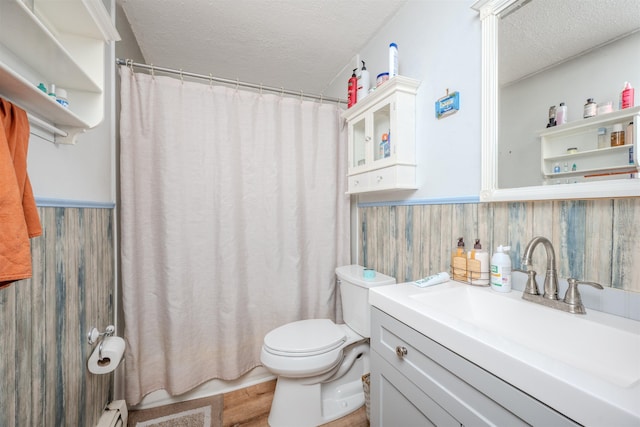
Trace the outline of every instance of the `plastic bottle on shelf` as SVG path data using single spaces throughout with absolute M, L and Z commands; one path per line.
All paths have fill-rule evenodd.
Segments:
M 393 78 L 393 77 L 398 75 L 398 47 L 396 43 L 390 43 L 389 48 L 389 79 Z
M 365 61 L 361 61 L 362 63 L 362 67 L 358 81 L 357 97 L 357 101 L 364 99 L 368 95 L 370 87 L 370 77 L 369 72 L 366 68 Z
M 629 82 L 625 82 L 624 87 L 621 93 L 620 102 L 620 108 L 623 109 L 630 108 L 634 106 L 634 89 Z
M 564 102 L 561 102 L 558 107 L 556 113 L 556 121 L 557 125 L 561 125 L 567 123 L 567 107 Z
M 593 98 L 588 98 L 587 101 L 584 106 L 583 118 L 588 118 L 596 116 L 597 112 L 597 105 Z
M 356 104 L 357 100 L 357 78 L 356 74 L 357 68 L 352 70 L 353 71 L 352 75 L 348 81 L 348 108 L 349 108 Z
M 625 144 L 625 132 L 622 124 L 614 124 L 612 129 L 610 141 L 611 141 L 610 146 L 613 147 L 621 146 Z
M 601 127 L 599 128 L 598 129 L 598 144 L 597 146 L 599 149 L 609 147 L 610 145 L 609 139 L 607 137 L 607 128 L 605 127 Z
M 65 108 L 68 108 L 69 104 L 67 97 L 67 93 L 66 90 L 58 88 L 56 94 L 56 100 L 59 104 Z

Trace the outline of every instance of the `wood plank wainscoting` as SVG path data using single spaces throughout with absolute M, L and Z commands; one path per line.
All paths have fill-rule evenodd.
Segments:
M 363 265 L 396 278 L 399 283 L 413 280 L 449 269 L 450 255 L 458 237 L 464 237 L 467 251 L 473 247 L 473 239 L 480 238 L 483 249 L 493 253 L 498 245 L 509 245 L 513 268 L 521 268 L 520 262 L 525 246 L 534 236 L 541 235 L 550 239 L 554 245 L 559 276 L 563 278 L 575 277 L 626 291 L 640 292 L 640 197 L 636 198 L 518 202 L 364 206 L 358 208 L 359 227 L 358 258 Z M 540 249 L 534 252 L 534 267 L 537 272 L 546 271 L 545 251 Z
M 92 375 L 87 371 L 86 362 L 92 349 L 87 342 L 87 334 L 93 325 L 101 330 L 113 323 L 112 292 L 114 280 L 114 241 L 113 231 L 114 211 L 110 208 L 76 208 L 38 207 L 44 235 L 30 240 L 34 275 L 31 279 L 19 281 L 0 291 L 0 426 L 25 427 L 94 426 L 110 398 L 110 388 L 113 375 Z

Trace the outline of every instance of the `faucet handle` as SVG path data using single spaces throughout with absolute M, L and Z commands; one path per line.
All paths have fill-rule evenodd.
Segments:
M 568 304 L 573 308 L 569 311 L 573 313 L 583 314 L 587 313 L 582 302 L 580 294 L 578 290 L 578 284 L 590 285 L 598 289 L 604 289 L 599 283 L 587 281 L 580 281 L 574 278 L 567 278 L 568 287 L 563 301 Z
M 530 265 L 526 270 L 518 269 L 514 269 L 511 271 L 517 271 L 525 273 L 528 275 L 528 278 L 523 292 L 532 295 L 539 295 L 539 288 L 535 277 L 536 275 L 536 271 L 529 269 Z

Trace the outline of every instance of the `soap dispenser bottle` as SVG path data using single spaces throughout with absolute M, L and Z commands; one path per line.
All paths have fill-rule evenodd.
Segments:
M 501 292 L 511 292 L 511 260 L 508 251 L 510 250 L 510 246 L 505 246 L 499 245 L 491 260 L 491 286 L 493 290 Z
M 489 285 L 489 255 L 487 251 L 483 250 L 479 239 L 476 239 L 473 250 L 469 251 L 467 255 L 467 281 L 473 285 Z
M 464 248 L 465 246 L 463 237 L 458 238 L 457 246 L 452 250 L 451 264 L 453 280 L 465 281 L 467 278 L 467 261 L 465 252 Z

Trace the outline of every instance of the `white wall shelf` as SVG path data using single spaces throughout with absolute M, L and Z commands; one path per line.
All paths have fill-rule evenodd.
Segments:
M 415 132 L 415 98 L 420 81 L 400 76 L 395 76 L 342 114 L 348 125 L 348 162 L 348 193 L 352 194 L 368 192 L 407 189 L 416 189 Z M 386 134 L 388 144 L 383 143 L 383 139 Z
M 542 147 L 542 157 L 541 161 L 542 173 L 547 183 L 566 183 L 601 179 L 622 178 L 628 178 L 628 174 L 638 173 L 637 132 L 640 115 L 640 107 L 634 107 L 594 117 L 573 122 L 543 130 L 538 133 Z M 633 139 L 625 141 L 625 145 L 610 147 L 609 141 L 612 125 L 621 124 L 624 131 L 630 122 L 633 122 Z M 607 146 L 598 147 L 598 128 L 607 128 L 606 139 Z M 578 151 L 571 155 L 566 151 L 570 148 L 574 148 Z
M 3 0 L 0 4 L 0 95 L 24 109 L 30 114 L 63 131 L 67 136 L 56 136 L 56 143 L 74 143 L 78 134 L 101 123 L 104 113 L 104 89 L 105 42 L 120 39 L 105 8 L 99 0 L 67 0 L 63 2 L 52 0 L 38 0 L 32 8 L 20 0 Z M 40 82 L 49 88 L 51 84 L 68 92 L 69 109 L 63 107 L 37 87 Z

